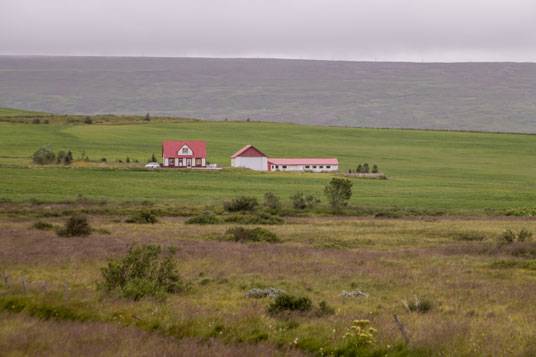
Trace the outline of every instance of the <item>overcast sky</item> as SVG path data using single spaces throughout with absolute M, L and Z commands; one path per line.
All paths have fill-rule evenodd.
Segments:
M 434 62 L 473 61 L 503 61 L 536 62 L 536 0 L 0 0 L 0 54 L 151 56 L 238 57 L 265 57 L 318 59 Z

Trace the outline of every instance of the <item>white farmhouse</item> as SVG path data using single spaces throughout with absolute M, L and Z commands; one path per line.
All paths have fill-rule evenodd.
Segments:
M 252 145 L 247 145 L 231 156 L 231 167 L 242 167 L 252 169 L 258 171 L 304 171 L 317 172 L 338 171 L 338 162 L 337 158 L 270 158 Z

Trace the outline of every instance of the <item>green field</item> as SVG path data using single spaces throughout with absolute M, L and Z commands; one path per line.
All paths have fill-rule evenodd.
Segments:
M 272 157 L 338 157 L 342 171 L 355 168 L 358 163 L 376 164 L 389 176 L 388 180 L 354 179 L 354 195 L 350 203 L 354 205 L 426 207 L 453 209 L 475 209 L 521 207 L 534 207 L 536 200 L 536 136 L 501 134 L 315 127 L 290 124 L 246 122 L 198 122 L 181 123 L 148 123 L 128 125 L 49 125 L 3 124 L 0 128 L 0 197 L 17 201 L 33 198 L 55 201 L 82 194 L 88 197 L 116 200 L 160 200 L 203 203 L 218 201 L 241 194 L 261 196 L 269 190 L 285 198 L 299 190 L 322 196 L 322 188 L 332 176 L 325 174 L 282 173 L 258 173 L 247 170 L 226 170 L 215 172 L 162 170 L 158 171 L 132 170 L 136 166 L 141 167 L 153 153 L 160 157 L 162 140 L 207 140 L 208 161 L 224 166 L 230 164 L 230 155 L 246 144 L 253 144 Z M 92 160 L 107 159 L 107 163 L 83 163 L 85 167 L 39 166 L 31 164 L 31 154 L 42 145 L 49 145 L 55 150 L 71 150 L 76 160 L 83 152 Z M 141 161 L 138 165 L 120 165 L 114 162 L 127 157 Z
M 21 110 L 9 108 L 4 108 L 0 107 L 0 117 L 5 117 L 26 116 L 43 116 L 52 115 L 47 113 L 41 112 L 31 111 Z

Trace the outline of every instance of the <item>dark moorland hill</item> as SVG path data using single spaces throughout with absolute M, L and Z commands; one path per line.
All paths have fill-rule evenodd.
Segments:
M 536 63 L 458 63 L 454 64 L 430 63 L 383 63 L 258 59 L 148 58 L 78 57 L 22 57 L 0 56 L 0 106 L 57 113 L 100 114 L 104 113 L 145 114 L 202 118 L 212 120 L 245 120 L 272 121 L 322 125 L 491 131 L 536 133 Z

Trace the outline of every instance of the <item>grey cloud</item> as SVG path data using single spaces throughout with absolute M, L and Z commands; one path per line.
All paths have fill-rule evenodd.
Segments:
M 529 0 L 449 0 L 219 0 L 192 0 L 184 1 L 162 0 L 92 0 L 0 0 L 0 13 L 9 14 L 0 24 L 0 54 L 52 54 L 235 57 L 271 57 L 364 60 L 419 60 L 423 58 L 429 61 L 536 61 L 536 2 Z

